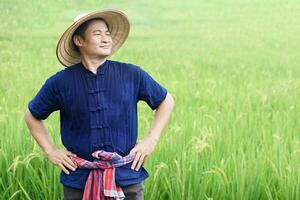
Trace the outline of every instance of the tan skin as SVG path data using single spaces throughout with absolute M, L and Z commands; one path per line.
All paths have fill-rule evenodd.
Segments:
M 88 27 L 85 33 L 85 38 L 78 36 L 74 36 L 73 41 L 79 48 L 84 67 L 96 74 L 98 68 L 107 58 L 111 54 L 112 42 L 112 38 L 105 23 L 100 20 L 93 20 Z M 155 111 L 154 118 L 147 136 L 138 142 L 130 152 L 130 154 L 135 154 L 135 158 L 131 167 L 134 170 L 138 171 L 144 164 L 154 150 L 156 146 L 161 134 L 166 127 L 174 106 L 174 101 L 169 92 L 164 100 Z M 69 156 L 77 156 L 73 153 L 64 149 L 57 149 L 53 143 L 45 125 L 42 120 L 38 120 L 32 115 L 28 109 L 27 110 L 24 117 L 31 134 L 47 156 L 50 161 L 55 165 L 59 167 L 67 174 L 69 174 L 69 169 L 75 171 L 77 167 L 75 163 L 73 163 Z

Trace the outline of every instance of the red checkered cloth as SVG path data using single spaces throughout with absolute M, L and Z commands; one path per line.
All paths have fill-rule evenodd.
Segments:
M 123 157 L 118 154 L 114 152 L 108 152 L 101 150 L 100 151 L 96 151 L 91 155 L 97 159 L 92 162 L 88 161 L 77 156 L 71 156 L 72 161 L 77 164 L 79 168 L 91 169 L 91 170 L 85 185 L 83 197 L 83 200 L 111 200 L 115 199 L 120 200 L 126 198 L 120 186 L 115 185 L 115 168 L 129 163 L 133 161 L 135 156 L 134 154 L 130 154 L 124 157 Z

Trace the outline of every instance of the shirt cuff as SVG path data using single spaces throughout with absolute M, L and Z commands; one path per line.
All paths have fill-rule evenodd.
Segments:
M 153 110 L 156 110 L 162 102 L 166 97 L 168 92 L 165 88 L 164 91 L 162 95 L 160 97 L 156 102 L 155 104 L 151 106 L 152 111 Z
M 40 115 L 39 114 L 34 108 L 31 101 L 30 103 L 29 101 L 28 108 L 31 113 L 36 119 L 43 120 L 45 119 L 45 117 Z

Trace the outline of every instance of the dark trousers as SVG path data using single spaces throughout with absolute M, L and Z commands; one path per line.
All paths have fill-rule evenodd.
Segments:
M 143 200 L 144 198 L 144 186 L 143 182 L 140 183 L 122 187 L 123 192 L 125 196 L 125 200 Z M 83 188 L 82 190 L 66 186 L 63 185 L 63 188 L 64 200 L 82 200 L 83 192 Z

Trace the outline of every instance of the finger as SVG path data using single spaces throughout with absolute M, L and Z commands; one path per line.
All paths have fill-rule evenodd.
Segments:
M 136 152 L 136 148 L 133 148 L 130 152 L 129 154 L 135 154 Z
M 144 161 L 145 155 L 141 155 L 141 156 L 138 163 L 137 162 L 136 171 L 138 171 L 139 170 Z
M 131 169 L 134 169 L 135 168 L 138 161 L 141 155 L 142 154 L 138 152 L 137 154 L 136 152 L 135 158 L 132 164 Z
M 66 156 L 64 159 L 64 160 L 70 164 L 73 168 L 77 168 L 77 164 L 73 162 L 70 158 Z
M 65 160 L 63 161 L 63 165 L 72 170 L 73 171 L 75 171 L 75 167 L 74 167 Z
M 65 173 L 69 175 L 69 171 L 63 166 L 64 165 L 60 163 L 60 164 L 57 165 L 65 172 Z
M 69 156 L 77 156 L 77 155 L 67 150 L 66 149 L 66 154 Z

